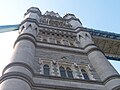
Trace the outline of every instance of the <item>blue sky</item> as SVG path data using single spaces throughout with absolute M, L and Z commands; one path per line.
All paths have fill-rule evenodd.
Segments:
M 62 16 L 66 14 L 67 13 L 72 13 L 76 15 L 76 17 L 80 18 L 80 19 L 84 26 L 97 29 L 114 32 L 119 33 L 120 33 L 120 24 L 119 26 L 120 18 L 120 9 L 119 11 L 120 5 L 120 1 L 118 0 L 1 0 L 0 3 L 0 12 L 1 10 L 0 17 L 0 25 L 5 24 L 14 24 L 18 23 L 18 24 L 22 21 L 23 15 L 29 7 L 33 6 L 37 6 L 42 12 L 43 13 L 48 10 L 49 11 L 53 10 L 53 11 L 57 12 Z
M 23 17 L 24 14 L 29 7 L 33 6 L 38 7 L 41 11 L 43 13 L 48 10 L 48 11 L 52 11 L 57 12 L 62 16 L 63 16 L 67 13 L 71 13 L 73 14 L 80 19 L 83 25 L 83 26 L 96 29 L 99 30 L 112 32 L 119 33 L 120 35 L 120 0 L 0 0 L 0 25 L 5 25 L 18 24 L 22 21 Z M 120 73 L 120 62 L 116 62 L 118 63 L 111 61 L 113 62 L 111 63 L 116 65 Z M 11 38 L 8 38 L 14 41 L 14 38 L 16 37 L 11 37 L 15 35 L 16 36 L 17 36 L 16 33 L 12 34 L 11 33 L 11 31 L 7 36 L 10 35 Z M 6 37 L 6 36 L 6 34 L 3 34 L 2 32 L 1 36 Z M 5 40 L 3 39 L 0 40 L 3 44 Z M 11 46 L 6 46 L 9 48 L 11 48 Z M 3 46 L 2 46 L 2 48 L 7 48 Z

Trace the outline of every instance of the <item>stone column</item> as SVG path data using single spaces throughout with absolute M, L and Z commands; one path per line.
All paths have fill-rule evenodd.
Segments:
M 91 36 L 88 32 L 82 31 L 80 31 L 77 36 L 77 37 L 79 40 L 81 45 L 84 49 L 88 55 L 88 58 L 98 74 L 101 80 L 101 82 L 102 80 L 107 88 L 107 90 L 111 90 L 116 87 L 119 86 L 120 86 L 120 77 L 118 73 L 114 68 L 108 61 L 107 59 L 101 51 L 95 46 L 93 41 L 92 40 Z
M 1 78 L 0 89 L 1 90 L 32 90 L 32 82 L 33 84 L 32 78 L 33 70 L 33 66 L 35 55 L 36 36 L 37 32 L 37 26 L 34 20 L 34 22 L 29 22 L 28 19 L 26 19 L 29 18 L 29 20 L 32 19 L 38 19 L 34 17 L 38 17 L 37 12 L 35 14 L 35 10 L 37 10 L 38 9 L 33 7 L 31 8 L 27 11 L 27 17 L 28 18 L 25 17 L 23 24 L 22 22 L 19 29 L 20 33 L 19 31 L 20 34 L 17 39 L 14 45 L 14 51 L 11 59 L 9 64 L 7 65 L 3 71 L 3 74 Z M 34 13 L 31 12 L 34 11 Z
M 15 43 L 14 50 L 12 57 L 9 64 L 6 67 L 3 72 L 4 76 L 3 74 L 3 81 L 0 88 L 1 88 L 0 90 L 31 90 L 31 88 L 28 83 L 32 78 L 33 68 L 34 59 L 35 51 L 35 41 L 31 33 L 28 32 L 30 31 L 35 31 L 33 30 L 32 30 L 31 26 L 28 26 L 26 30 L 26 27 L 23 31 L 24 32 L 20 34 L 18 38 Z M 7 78 L 5 81 L 4 78 Z M 26 31 L 27 31 L 27 33 L 24 33 Z

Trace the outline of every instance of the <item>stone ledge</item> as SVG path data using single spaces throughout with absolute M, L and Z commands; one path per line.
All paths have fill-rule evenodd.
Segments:
M 20 66 L 25 68 L 31 72 L 33 75 L 34 72 L 32 68 L 28 65 L 24 63 L 20 62 L 13 62 L 15 63 L 11 63 L 6 66 L 3 70 L 2 75 L 3 75 L 5 71 L 9 68 L 13 66 Z

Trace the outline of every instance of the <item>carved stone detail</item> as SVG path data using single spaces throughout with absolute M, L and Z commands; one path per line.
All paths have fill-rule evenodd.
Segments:
M 66 20 L 58 19 L 53 19 L 48 16 L 41 16 L 39 21 L 41 24 L 45 24 L 57 27 L 65 28 L 69 28 L 72 27 L 70 23 Z
M 52 71 L 53 75 L 58 76 L 59 72 L 57 63 L 56 62 L 52 62 L 52 69 L 53 73 Z

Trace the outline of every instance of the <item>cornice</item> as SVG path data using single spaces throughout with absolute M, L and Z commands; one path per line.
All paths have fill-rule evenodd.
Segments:
M 110 81 L 114 79 L 120 79 L 120 75 L 113 75 L 108 77 L 103 81 L 104 83 L 105 84 Z
M 118 86 L 112 89 L 113 90 L 120 90 L 120 86 Z
M 3 69 L 2 76 L 6 70 L 11 67 L 16 66 L 20 66 L 25 68 L 31 72 L 33 75 L 34 72 L 32 68 L 28 65 L 26 63 L 18 62 L 14 62 L 9 64 Z
M 25 23 L 28 22 L 34 23 L 38 26 L 39 26 L 39 22 L 35 19 L 31 18 L 27 18 L 23 20 L 20 24 L 20 26 Z
M 92 89 L 79 88 L 80 87 L 69 86 L 71 87 L 65 86 L 60 86 L 54 85 L 42 84 L 36 83 L 32 80 L 34 79 L 32 79 L 27 75 L 23 73 L 17 72 L 11 72 L 7 73 L 1 76 L 3 77 L 0 77 L 0 83 L 1 83 L 6 80 L 11 79 L 19 79 L 24 81 L 32 88 L 45 88 L 58 89 L 73 90 L 78 90 L 82 89 L 83 90 L 91 90 Z M 64 81 L 78 82 L 92 84 L 99 85 L 103 85 L 103 83 L 99 81 L 95 81 L 89 80 L 90 81 L 86 80 L 78 79 L 79 80 L 75 79 L 63 78 L 63 79 L 60 77 L 51 76 L 45 77 L 47 76 L 42 76 L 42 78 L 47 79 L 57 80 Z M 39 78 L 37 77 L 41 78 L 41 75 L 35 75 L 34 73 L 33 78 Z M 93 88 L 92 90 L 95 90 Z
M 75 47 L 63 45 L 58 44 L 60 45 L 56 44 L 55 44 L 47 42 L 40 42 L 36 44 L 38 45 L 35 47 L 40 48 L 49 49 L 54 50 L 66 52 L 67 52 L 71 53 L 69 52 L 73 53 L 86 55 L 86 54 L 83 48 Z
M 69 13 L 64 16 L 62 17 L 64 18 L 68 16 L 68 15 L 76 17 L 74 16 L 76 15 Z
M 20 34 L 15 42 L 13 47 L 15 47 L 15 46 L 17 43 L 18 42 L 22 40 L 27 40 L 31 41 L 36 47 L 36 39 L 32 34 L 28 33 L 23 33 L 25 34 Z
M 91 49 L 87 51 L 87 55 L 88 55 L 92 52 L 94 51 L 98 51 L 104 54 L 105 55 L 99 48 L 91 48 Z
M 11 79 L 19 79 L 25 81 L 32 89 L 33 84 L 33 80 L 27 75 L 23 73 L 19 72 L 8 72 L 10 73 L 3 74 L 0 78 L 0 84 L 6 80 Z
M 83 83 L 96 84 L 102 85 L 104 84 L 100 81 L 94 80 L 88 80 L 82 79 L 70 78 L 57 76 L 44 76 L 43 74 L 39 75 L 41 74 L 34 74 L 34 76 L 32 77 L 41 78 L 47 79 L 58 80 L 66 81 L 73 82 L 79 82 Z
M 37 48 L 41 48 L 54 50 L 66 52 L 67 52 L 71 53 L 69 52 L 79 54 L 87 55 L 94 51 L 99 51 L 103 53 L 105 55 L 101 50 L 96 47 L 93 47 L 89 49 L 86 51 L 85 49 L 89 47 L 90 46 L 97 46 L 94 44 L 89 44 L 85 46 L 82 48 L 81 47 L 69 46 L 58 44 L 51 43 L 47 42 L 43 42 L 39 41 L 39 43 L 37 40 L 36 46 Z

